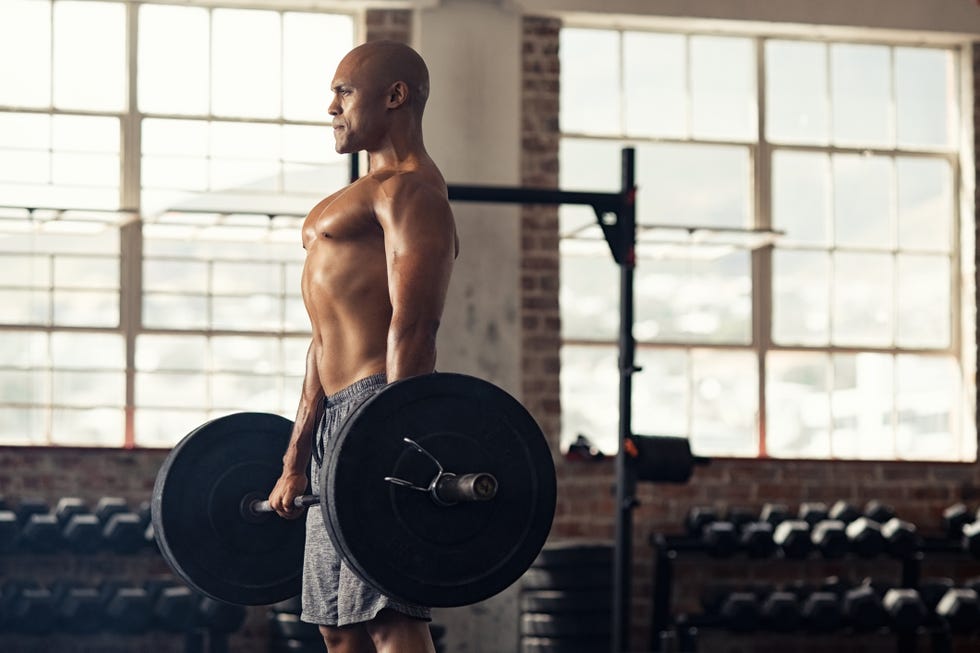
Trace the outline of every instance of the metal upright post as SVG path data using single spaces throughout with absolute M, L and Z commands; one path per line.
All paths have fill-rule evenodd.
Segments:
M 623 203 L 618 216 L 617 224 L 621 290 L 620 304 L 619 363 L 620 384 L 619 391 L 619 447 L 615 464 L 616 490 L 615 553 L 613 575 L 613 604 L 612 645 L 613 653 L 625 653 L 629 647 L 629 636 L 631 585 L 630 581 L 632 540 L 632 511 L 635 505 L 636 478 L 634 469 L 627 459 L 627 441 L 632 435 L 631 417 L 632 375 L 635 371 L 635 342 L 633 336 L 634 306 L 634 280 L 636 233 L 634 148 L 624 148 L 622 152 L 622 185 Z

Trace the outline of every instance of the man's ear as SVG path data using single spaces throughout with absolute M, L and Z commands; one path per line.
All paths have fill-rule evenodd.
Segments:
M 393 109 L 405 104 L 408 99 L 409 91 L 407 84 L 402 81 L 396 81 L 390 86 L 387 97 L 387 106 L 389 109 Z

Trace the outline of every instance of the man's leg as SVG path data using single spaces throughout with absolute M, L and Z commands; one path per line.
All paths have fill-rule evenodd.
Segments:
M 328 653 L 377 653 L 372 640 L 363 624 L 356 624 L 348 626 L 339 627 L 333 626 L 320 626 L 319 629 L 327 648 Z
M 364 625 L 378 653 L 435 653 L 433 644 L 427 622 L 407 616 L 394 610 L 384 609 L 375 618 Z

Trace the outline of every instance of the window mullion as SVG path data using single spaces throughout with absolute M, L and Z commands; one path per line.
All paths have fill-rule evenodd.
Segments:
M 753 327 L 753 341 L 757 358 L 758 410 L 757 432 L 759 437 L 758 456 L 767 456 L 766 432 L 766 356 L 771 344 L 772 274 L 772 257 L 773 245 L 752 250 L 751 259 Z M 754 201 L 754 228 L 770 228 L 772 224 L 771 213 L 771 148 L 766 138 L 766 92 L 765 39 L 759 38 L 755 39 L 756 62 L 757 147 L 753 148 L 754 177 L 753 181 Z

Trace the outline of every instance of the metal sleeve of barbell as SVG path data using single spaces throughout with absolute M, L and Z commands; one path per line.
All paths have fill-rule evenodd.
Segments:
M 443 475 L 437 482 L 434 491 L 439 501 L 449 504 L 472 501 L 486 501 L 492 499 L 496 495 L 498 483 L 495 477 L 488 473 L 471 473 L 457 476 L 450 474 Z
M 316 495 L 301 495 L 294 498 L 293 505 L 298 508 L 305 508 L 310 506 L 319 504 L 321 498 Z M 263 513 L 274 512 L 273 508 L 268 500 L 254 501 L 251 505 L 252 511 L 256 513 Z

